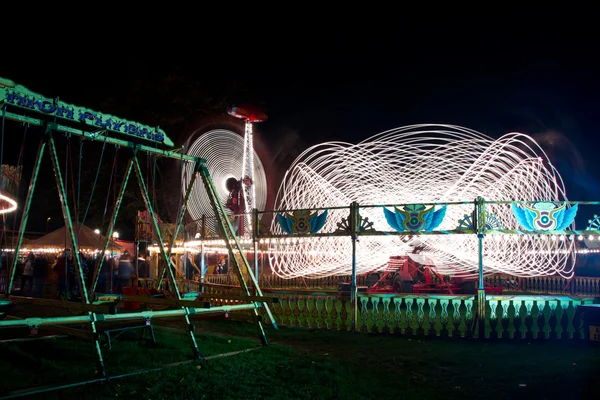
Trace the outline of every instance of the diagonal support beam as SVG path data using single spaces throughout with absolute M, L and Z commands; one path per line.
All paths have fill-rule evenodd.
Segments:
M 51 129 L 48 132 L 48 140 L 49 148 L 56 184 L 58 189 L 60 202 L 66 229 L 70 239 L 75 263 L 76 274 L 80 287 L 82 298 L 82 302 L 89 304 L 89 299 L 82 268 L 81 267 L 81 260 L 79 250 L 78 241 L 74 231 L 70 209 L 68 203 L 68 196 L 63 181 L 53 136 Z
M 253 274 L 240 244 L 228 218 L 223 205 L 218 196 L 216 189 L 206 166 L 202 166 L 201 171 L 201 175 L 206 189 L 211 200 L 211 204 L 217 218 L 217 222 L 220 226 L 226 237 L 226 245 L 228 249 L 230 257 L 233 261 L 235 267 L 234 269 L 238 277 L 241 286 L 248 299 L 253 295 L 249 289 L 242 272 L 242 267 L 237 259 L 234 255 L 234 247 L 241 256 L 244 266 L 248 272 L 255 286 L 258 295 L 262 297 L 258 284 L 254 278 Z M 264 345 L 268 345 L 267 338 L 262 323 L 257 319 L 257 324 L 261 341 Z M 263 304 L 272 322 L 275 329 L 277 326 L 267 304 Z M 254 312 L 255 316 L 259 317 L 258 309 L 261 304 L 254 302 L 255 307 Z
M 163 241 L 158 224 L 143 177 L 142 171 L 136 156 L 133 156 L 133 166 L 137 177 L 137 181 L 147 210 L 151 218 L 154 230 L 155 230 L 160 250 L 161 255 L 165 264 L 165 267 L 168 271 L 172 285 L 177 297 L 181 301 L 182 297 L 175 278 L 174 268 L 170 261 L 170 259 L 165 250 Z M 188 327 L 189 338 L 193 353 L 195 358 L 199 359 L 203 359 L 202 355 L 200 354 L 194 333 L 194 328 L 190 321 L 188 309 L 184 307 L 184 319 Z
M 150 216 L 156 235 L 162 259 L 168 272 L 173 286 L 178 299 L 182 299 L 181 294 L 176 282 L 174 268 L 165 249 L 162 236 L 149 196 L 143 177 L 140 165 L 136 157 L 133 157 L 133 163 L 134 171 L 136 175 L 138 184 L 147 210 Z
M 71 240 L 72 250 L 74 253 L 75 266 L 80 287 L 82 300 L 86 304 L 90 304 L 90 301 L 85 283 L 79 250 L 78 242 L 73 228 L 71 215 L 68 203 L 68 198 L 63 181 L 52 131 L 49 127 L 46 132 L 52 164 L 60 199 L 66 229 Z M 106 376 L 106 370 L 100 346 L 99 338 L 96 327 L 96 314 L 92 312 L 87 312 L 90 319 L 90 327 L 93 334 L 93 343 L 96 354 L 97 371 L 102 376 Z
M 5 298 L 9 296 L 12 290 L 14 278 L 18 261 L 18 255 L 22 245 L 30 210 L 33 197 L 38 176 L 46 145 L 46 140 L 42 138 L 38 147 L 38 151 L 36 157 L 28 191 L 21 219 L 18 237 L 16 245 L 15 245 L 13 262 L 10 269 L 9 280 L 7 290 L 5 294 Z
M 251 281 L 256 290 L 256 296 L 262 297 L 264 296 L 259 286 L 258 282 L 251 269 L 249 263 L 230 223 L 223 205 L 219 199 L 217 193 L 218 193 L 210 176 L 207 168 L 204 165 L 201 170 L 204 183 L 210 195 L 213 199 L 213 208 L 219 220 L 218 222 L 222 225 L 221 228 L 226 233 L 225 225 L 227 226 L 230 238 L 234 241 L 237 250 L 242 257 L 242 261 L 247 271 Z M 230 242 L 228 239 L 226 244 L 231 255 L 236 265 L 240 271 L 241 278 L 240 282 L 244 285 L 249 296 L 252 295 L 249 290 L 237 261 L 235 257 L 233 257 L 233 250 Z M 268 305 L 264 303 L 264 308 L 268 315 L 272 325 L 276 330 L 278 327 L 274 317 Z
M 103 246 L 102 251 L 94 269 L 93 282 L 90 292 L 90 300 L 95 292 L 99 277 L 100 272 L 104 261 L 104 256 L 109 246 L 113 232 L 120 209 L 124 195 L 129 179 L 133 165 L 133 156 L 128 162 L 120 189 L 119 190 L 119 194 L 116 200 L 113 211 L 106 234 L 106 239 Z
M 169 246 L 168 254 L 168 258 L 170 259 L 174 245 L 175 245 L 177 236 L 185 215 L 189 198 L 194 188 L 195 183 L 202 163 L 196 163 L 192 177 L 186 188 L 186 193 L 178 214 L 178 218 L 174 230 L 173 237 Z M 166 269 L 163 269 L 157 287 L 161 287 L 164 278 L 166 273 Z

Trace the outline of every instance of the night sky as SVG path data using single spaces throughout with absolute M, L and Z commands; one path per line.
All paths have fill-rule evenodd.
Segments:
M 537 138 L 565 179 L 569 199 L 600 200 L 600 175 L 596 166 L 598 142 L 596 128 L 600 64 L 593 55 L 598 35 L 584 24 L 568 30 L 548 22 L 524 28 L 506 23 L 496 26 L 422 26 L 417 28 L 374 30 L 359 27 L 351 33 L 345 30 L 287 32 L 265 29 L 245 33 L 219 32 L 194 45 L 172 48 L 165 46 L 101 55 L 96 51 L 75 52 L 61 46 L 33 51 L 15 51 L 11 58 L 20 62 L 0 64 L 0 76 L 8 78 L 48 97 L 59 96 L 61 100 L 148 124 L 178 95 L 189 98 L 187 91 L 202 90 L 207 112 L 199 112 L 203 105 L 182 104 L 181 120 L 162 127 L 179 145 L 196 128 L 209 121 L 229 119 L 214 104 L 247 102 L 262 105 L 270 119 L 256 127 L 257 134 L 271 154 L 279 152 L 282 146 L 294 147 L 287 159 L 279 160 L 275 168 L 280 172 L 285 170 L 296 154 L 310 145 L 329 140 L 357 142 L 384 130 L 411 124 L 426 123 L 457 124 L 480 131 L 494 137 L 513 131 L 527 133 Z M 189 87 L 177 93 L 152 89 L 152 85 L 167 76 L 177 76 L 180 84 Z M 20 133 L 6 143 L 5 162 L 16 155 L 21 144 Z M 134 91 L 136 85 L 146 85 L 145 91 Z M 30 149 L 29 159 L 32 163 L 34 154 Z M 9 128 L 21 132 L 13 124 Z

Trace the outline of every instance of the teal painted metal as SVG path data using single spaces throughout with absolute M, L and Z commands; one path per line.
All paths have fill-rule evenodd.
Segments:
M 88 312 L 88 316 L 90 320 L 90 328 L 92 332 L 92 336 L 94 341 L 93 346 L 94 344 L 94 349 L 96 353 L 96 364 L 98 373 L 103 377 L 106 377 L 107 375 L 106 367 L 103 358 L 100 341 L 100 336 L 97 329 L 96 325 L 97 319 L 97 315 L 92 312 Z
M 174 287 L 173 289 L 175 292 L 178 299 L 182 299 L 180 291 L 177 285 L 173 269 L 174 268 L 165 250 L 164 243 L 156 217 L 148 193 L 146 186 L 143 179 L 143 174 L 137 158 L 132 157 L 134 171 L 136 175 L 138 184 L 147 210 L 150 215 L 153 227 L 156 233 L 161 256 L 171 279 L 171 282 Z
M 81 265 L 81 257 L 80 257 L 78 241 L 74 231 L 70 209 L 68 203 L 68 199 L 64 184 L 56 150 L 54 139 L 52 135 L 52 130 L 47 133 L 48 138 L 49 150 L 60 201 L 67 234 L 71 242 L 73 257 L 75 261 L 75 266 L 76 274 L 82 294 L 82 301 L 89 305 L 90 302 Z
M 252 228 L 253 244 L 253 250 L 254 272 L 256 277 L 259 277 L 259 272 L 258 251 L 258 241 L 257 237 L 259 230 L 259 226 L 260 222 L 258 209 L 253 208 Z M 258 292 L 256 292 L 255 295 L 258 296 Z
M 240 284 L 246 295 L 250 296 L 251 294 L 242 272 L 242 267 L 235 256 L 231 241 L 233 241 L 236 249 L 242 260 L 243 266 L 247 271 L 250 278 L 254 285 L 259 296 L 263 296 L 262 292 L 250 267 L 244 252 L 229 220 L 223 205 L 219 198 L 215 187 L 207 168 L 203 165 L 200 169 L 200 173 L 206 189 L 211 200 L 211 204 L 217 218 L 217 222 L 226 236 L 225 240 L 229 255 L 233 262 L 235 267 L 234 269 L 238 277 Z M 261 321 L 256 321 L 261 340 L 263 345 L 268 345 L 266 334 Z M 264 307 L 274 328 L 277 329 L 277 325 L 270 309 L 266 303 Z M 254 313 L 257 318 L 260 315 L 255 307 Z
M 350 208 L 350 222 L 352 246 L 352 267 L 351 292 L 352 316 L 351 329 L 355 331 L 358 317 L 358 297 L 357 284 L 356 247 L 358 238 L 359 226 L 359 206 L 357 202 L 352 202 Z
M 483 239 L 486 232 L 486 204 L 483 197 L 478 197 L 475 204 L 475 212 L 476 218 L 475 225 L 477 230 L 478 246 L 478 274 L 477 309 L 479 336 L 482 340 L 485 336 L 485 317 L 486 309 L 485 304 L 486 297 L 484 285 L 484 278 L 483 265 L 484 261 L 483 256 Z
M 174 146 L 172 140 L 158 127 L 153 128 L 136 122 L 127 120 L 111 115 L 105 114 L 82 107 L 62 102 L 57 98 L 51 99 L 32 91 L 5 78 L 0 78 L 0 104 L 10 105 L 17 108 L 51 117 L 55 121 L 59 119 L 76 124 L 86 125 L 95 128 L 102 129 L 140 140 L 144 140 L 170 147 Z
M 162 257 L 165 262 L 178 299 L 183 299 L 176 283 L 171 263 L 167 256 L 154 212 L 136 155 L 141 150 L 153 155 L 195 162 L 197 170 L 205 165 L 205 159 L 189 156 L 173 150 L 165 150 L 134 143 L 116 138 L 108 137 L 107 131 L 119 132 L 120 122 L 128 122 L 80 108 L 83 116 L 81 122 L 88 125 L 92 117 L 96 117 L 95 122 L 101 125 L 97 130 L 87 130 L 57 123 L 58 113 L 54 113 L 58 107 L 62 107 L 63 112 L 67 112 L 68 105 L 59 103 L 57 98 L 51 101 L 44 98 L 32 99 L 31 96 L 40 96 L 31 92 L 29 97 L 10 92 L 10 96 L 18 102 L 15 106 L 31 110 L 31 105 L 38 108 L 39 113 L 51 114 L 52 121 L 9 112 L 4 113 L 5 118 L 45 128 L 46 138 L 49 145 L 52 163 L 68 235 L 71 239 L 82 295 L 83 302 L 89 304 L 94 294 L 102 261 L 95 267 L 93 283 L 89 293 L 84 283 L 79 254 L 79 249 L 70 214 L 67 197 L 58 162 L 54 140 L 52 135 L 53 131 L 82 137 L 88 140 L 112 144 L 130 149 L 133 155 L 126 172 L 114 210 L 103 251 L 107 249 L 131 171 L 134 167 L 142 195 L 157 235 Z M 152 312 L 129 313 L 114 315 L 99 314 L 89 311 L 87 316 L 43 318 L 31 318 L 24 320 L 0 320 L 0 327 L 90 323 L 97 355 L 98 372 L 105 378 L 106 373 L 100 348 L 96 325 L 97 321 L 106 321 L 159 318 L 183 316 L 189 328 L 190 338 L 195 357 L 202 359 L 195 338 L 189 316 L 196 314 L 210 314 L 240 310 L 253 310 L 256 316 L 262 303 L 245 304 L 210 308 L 210 309 L 190 307 L 183 305 L 181 309 Z M 18 241 L 15 249 L 16 255 L 20 250 L 41 163 L 46 144 L 46 140 L 41 140 L 21 222 Z M 15 274 L 17 259 L 16 256 L 11 271 L 11 276 L 6 297 L 9 297 Z M 263 343 L 268 345 L 262 324 L 257 321 Z M 0 88 L 6 93 L 7 81 L 0 78 Z M 203 169 L 203 178 L 213 185 L 208 172 Z M 187 199 L 185 205 L 180 211 L 179 226 L 187 206 Z M 222 211 L 223 207 L 218 198 L 213 196 L 213 200 Z M 266 304 L 264 304 L 275 326 L 275 321 Z M 186 194 L 186 199 L 191 194 L 193 183 Z M 239 251 L 240 247 L 237 238 L 233 235 Z M 249 270 L 258 290 L 258 285 Z M 134 133 L 130 129 L 126 133 Z
M 109 224 L 106 234 L 106 237 L 100 254 L 103 255 L 98 260 L 94 269 L 93 282 L 90 292 L 90 296 L 93 296 L 97 286 L 100 271 L 104 261 L 104 256 L 109 246 L 110 241 L 112 240 L 112 236 L 117 217 L 121 207 L 122 201 L 131 173 L 133 166 L 133 158 L 137 156 L 133 154 L 128 162 L 120 189 L 119 190 L 119 195 L 116 200 Z
M 15 249 L 14 254 L 18 255 L 22 245 L 25 231 L 25 227 L 28 221 L 31 204 L 35 190 L 36 183 L 38 178 L 41 163 L 46 145 L 45 138 L 42 138 L 38 147 L 38 151 L 36 157 L 28 191 L 21 219 L 17 242 L 15 245 Z M 18 257 L 15 256 L 9 273 L 9 280 L 6 292 L 4 297 L 8 297 L 12 291 L 15 273 L 18 263 Z
M 75 234 L 72 222 L 71 214 L 68 203 L 68 197 L 64 185 L 61 172 L 52 131 L 48 129 L 47 133 L 50 156 L 57 187 L 59 191 L 59 197 L 66 229 L 71 241 L 73 256 L 75 263 L 76 274 L 80 287 L 82 302 L 90 305 L 90 301 L 85 282 L 83 270 L 81 263 L 78 240 Z M 99 374 L 106 377 L 106 372 L 98 335 L 94 335 L 94 348 L 96 352 L 96 362 Z M 90 324 L 92 332 L 96 333 L 94 313 L 87 313 L 91 319 Z
M 250 310 L 255 308 L 255 304 L 237 304 L 208 308 L 210 309 L 203 308 L 183 307 L 179 309 L 155 311 L 146 311 L 131 313 L 107 314 L 98 314 L 75 316 L 52 317 L 3 320 L 0 321 L 0 328 L 17 327 L 37 327 L 51 325 L 59 325 L 84 324 L 93 322 L 112 321 L 125 321 L 146 320 L 193 315 L 212 314 L 227 313 L 237 311 Z
M 134 144 L 128 141 L 104 136 L 105 131 L 102 129 L 91 131 L 87 131 L 47 121 L 41 119 L 24 116 L 14 113 L 6 112 L 6 119 L 42 127 L 46 126 L 54 131 L 83 137 L 90 141 L 105 142 L 119 147 L 136 148 L 140 151 L 146 152 L 157 156 L 161 156 L 171 158 L 182 158 L 187 161 L 191 161 L 205 163 L 205 159 L 178 153 L 180 149 L 174 150 L 170 150 L 160 149 L 145 145 Z
M 200 166 L 199 164 L 195 164 L 194 172 L 186 188 L 185 196 L 181 205 L 180 210 L 178 210 L 178 216 L 177 221 L 175 225 L 173 236 L 170 245 L 169 243 L 168 258 L 170 259 L 172 252 L 174 246 L 186 211 L 189 198 L 194 188 L 197 178 Z M 166 271 L 164 268 L 159 279 L 158 287 L 161 287 Z
M 166 254 L 163 240 L 153 208 L 150 199 L 146 186 L 143 179 L 143 175 L 137 157 L 133 156 L 133 166 L 141 193 L 147 210 L 151 218 L 154 229 L 156 233 L 157 239 L 162 257 L 165 264 L 165 269 L 167 269 L 171 280 L 172 285 L 178 299 L 181 300 L 182 298 L 179 288 L 177 284 L 173 266 L 168 255 Z M 184 313 L 183 313 L 185 322 L 188 327 L 188 335 L 194 357 L 198 359 L 203 359 L 198 347 L 194 333 L 193 325 L 191 323 L 186 307 L 183 307 Z

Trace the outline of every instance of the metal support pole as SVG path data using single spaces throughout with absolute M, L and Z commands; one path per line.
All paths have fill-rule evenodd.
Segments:
M 350 206 L 350 222 L 352 246 L 352 271 L 350 300 L 352 305 L 352 313 L 351 330 L 355 332 L 358 318 L 358 301 L 357 288 L 356 265 L 356 246 L 358 239 L 357 235 L 358 231 L 358 215 L 359 211 L 357 202 L 352 202 Z
M 201 288 L 201 292 L 203 293 L 205 292 L 204 283 L 205 267 L 206 269 L 205 258 L 205 245 L 204 240 L 202 240 L 201 245 L 201 254 L 200 271 L 201 275 L 200 278 Z
M 165 250 L 161 233 L 158 224 L 143 177 L 142 171 L 136 156 L 134 153 L 133 162 L 134 170 L 136 174 L 139 187 L 147 210 L 152 222 L 154 230 L 155 230 L 160 251 L 162 257 L 169 274 L 173 288 L 178 299 L 182 299 L 180 291 L 177 284 L 172 264 L 171 264 L 170 259 Z M 184 320 L 188 327 L 190 344 L 191 344 L 194 357 L 198 359 L 204 359 L 200 353 L 194 334 L 194 327 L 190 320 L 187 310 L 184 314 Z
M 134 241 L 135 265 L 136 283 L 137 284 L 133 286 L 139 286 L 139 242 L 137 236 Z
M 37 180 L 46 144 L 45 138 L 42 138 L 38 147 L 38 151 L 36 157 L 28 191 L 21 219 L 17 242 L 14 249 L 14 256 L 9 275 L 9 280 L 5 296 L 8 297 L 11 293 L 18 260 L 18 255 L 21 248 L 27 223 Z
M 202 178 L 206 189 L 211 200 L 211 204 L 217 218 L 217 222 L 224 233 L 226 237 L 226 243 L 229 253 L 229 259 L 233 258 L 236 272 L 242 288 L 247 296 L 251 296 L 248 286 L 242 273 L 242 267 L 234 256 L 234 251 L 231 241 L 233 241 L 236 248 L 239 253 L 250 278 L 255 286 L 257 294 L 262 297 L 263 295 L 245 256 L 242 248 L 228 219 L 224 207 L 217 194 L 216 188 L 205 165 L 201 170 Z M 257 325 L 259 332 L 259 336 L 264 346 L 269 344 L 261 322 L 257 320 Z M 277 330 L 277 324 L 267 304 L 262 303 L 269 317 L 273 327 Z M 259 317 L 258 310 L 259 304 L 255 303 L 254 312 L 255 316 Z
M 480 339 L 485 339 L 485 325 L 486 303 L 486 297 L 484 284 L 483 267 L 483 240 L 486 228 L 486 219 L 485 202 L 482 197 L 477 197 L 475 212 L 476 214 L 476 227 L 478 243 L 478 280 L 477 303 L 478 327 L 478 334 Z
M 178 218 L 174 228 L 174 231 L 171 243 L 169 244 L 168 257 L 170 259 L 172 252 L 172 250 L 176 242 L 176 239 L 186 211 L 188 201 L 194 187 L 198 174 L 201 164 L 197 162 L 195 166 L 194 172 L 187 186 L 185 196 L 181 204 L 180 209 L 178 213 Z M 159 288 L 162 283 L 166 272 L 164 268 L 158 283 Z M 185 276 L 185 260 L 184 262 L 184 278 Z
M 76 270 L 81 292 L 82 302 L 90 305 L 90 302 L 82 268 L 78 242 L 73 228 L 70 210 L 68 204 L 68 197 L 64 185 L 57 155 L 55 143 L 52 134 L 52 130 L 47 130 L 49 149 L 60 200 L 66 229 L 70 239 L 74 256 Z M 103 377 L 107 375 L 101 350 L 100 342 L 100 338 L 97 332 L 95 323 L 96 318 L 94 313 L 89 312 L 91 330 L 93 334 L 93 343 L 96 353 L 96 357 L 97 373 Z
M 115 203 L 113 211 L 106 234 L 106 239 L 95 267 L 93 282 L 90 292 L 91 297 L 95 292 L 103 262 L 104 262 L 105 254 L 111 242 L 113 232 L 116 221 L 128 182 L 133 165 L 133 158 L 131 158 L 127 164 L 123 180 L 120 187 L 118 196 Z M 112 270 L 111 272 L 110 278 L 111 280 L 111 291 L 112 289 Z
M 258 258 L 258 239 L 257 239 L 259 228 L 259 221 L 258 217 L 259 217 L 258 209 L 254 208 L 253 211 L 253 215 L 252 222 L 253 220 L 252 230 L 253 240 L 254 260 L 253 258 L 254 264 L 254 271 L 257 281 L 260 281 L 259 269 Z M 258 291 L 254 294 L 258 296 Z
M 59 197 L 65 223 L 66 232 L 71 242 L 72 250 L 74 256 L 76 275 L 80 286 L 82 301 L 89 305 L 88 291 L 85 282 L 84 275 L 81 266 L 81 257 L 80 257 L 78 241 L 74 231 L 70 209 L 68 203 L 68 195 L 65 189 L 63 181 L 54 140 L 51 129 L 47 134 L 50 154 L 55 178 L 59 194 Z

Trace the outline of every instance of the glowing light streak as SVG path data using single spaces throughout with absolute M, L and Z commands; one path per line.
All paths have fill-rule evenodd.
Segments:
M 242 190 L 244 198 L 247 226 L 252 228 L 252 209 L 255 204 L 255 196 L 254 175 L 253 173 L 254 169 L 254 155 L 252 135 L 252 123 L 248 120 L 245 121 L 245 129 L 242 171 Z M 243 181 L 248 177 L 250 181 L 248 185 Z
M 11 198 L 4 195 L 0 193 L 0 201 L 4 201 L 8 204 L 7 208 L 0 209 L 0 214 L 3 214 L 11 212 L 16 210 L 17 208 L 17 202 Z
M 541 148 L 531 137 L 517 133 L 510 133 L 496 140 L 473 130 L 449 125 L 415 125 L 381 133 L 357 144 L 330 142 L 311 147 L 299 156 L 288 170 L 277 194 L 276 209 L 302 209 L 324 207 L 347 206 L 354 200 L 363 205 L 472 201 L 479 195 L 490 201 L 523 200 L 541 201 L 566 200 L 564 185 L 559 174 Z M 417 245 L 424 247 L 421 254 L 430 259 L 442 274 L 471 277 L 477 273 L 477 240 L 475 235 L 426 235 L 420 236 L 361 236 L 357 251 L 357 273 L 385 269 L 390 256 L 407 255 Z M 506 273 L 522 277 L 559 274 L 564 277 L 572 277 L 575 258 L 575 241 L 529 235 L 487 235 L 484 240 L 484 273 Z M 294 242 L 266 241 L 273 252 L 271 267 L 276 274 L 284 278 L 347 275 L 351 272 L 351 238 L 328 238 Z M 459 220 L 473 212 L 473 205 L 450 205 L 440 230 L 456 230 Z M 494 215 L 504 229 L 519 229 L 508 205 L 487 205 L 487 211 Z M 381 207 L 361 207 L 360 214 L 372 221 L 376 230 L 390 231 Z M 331 211 L 323 232 L 334 231 L 338 222 L 348 216 L 348 209 Z M 274 234 L 284 234 L 274 219 L 271 229 Z
M 225 203 L 229 193 L 226 187 L 226 179 L 233 177 L 239 180 L 242 176 L 244 155 L 244 138 L 235 132 L 222 129 L 215 129 L 203 134 L 194 141 L 189 148 L 187 154 L 199 156 L 206 159 L 206 165 L 213 181 L 220 199 Z M 206 224 L 209 229 L 216 233 L 216 220 L 207 192 L 202 188 L 198 188 L 191 194 L 188 204 L 188 211 L 193 219 L 200 225 L 200 220 L 203 215 L 207 215 Z M 264 210 L 267 198 L 267 182 L 264 167 L 258 156 L 254 151 L 254 182 L 256 207 L 260 210 Z M 185 186 L 190 181 L 193 171 L 193 165 L 189 163 L 184 166 Z M 246 233 L 251 234 L 250 230 L 246 228 Z

